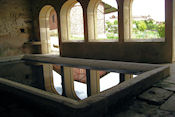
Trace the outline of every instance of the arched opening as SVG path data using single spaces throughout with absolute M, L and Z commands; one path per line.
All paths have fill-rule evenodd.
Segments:
M 62 6 L 60 14 L 61 25 L 61 28 L 62 42 L 75 42 L 80 41 L 80 42 L 84 41 L 84 27 L 83 14 L 83 10 L 81 4 L 75 0 L 69 0 Z
M 91 0 L 89 4 L 87 12 L 88 14 L 88 27 L 89 41 L 118 41 L 118 36 L 119 38 L 118 31 L 118 5 L 116 1 L 117 0 Z
M 165 40 L 165 0 L 153 0 L 155 1 L 149 0 L 125 0 L 124 3 L 124 26 L 125 32 L 124 30 L 125 41 L 129 41 L 148 42 L 161 42 Z
M 55 10 L 52 6 L 48 5 L 47 5 L 41 9 L 39 16 L 40 32 L 41 44 L 41 48 L 42 54 L 54 54 L 59 55 L 59 43 L 58 34 L 57 19 L 57 15 Z M 44 64 L 43 63 L 43 68 L 45 84 L 45 89 L 48 91 L 56 93 L 62 94 L 61 79 L 60 73 L 58 72 L 60 69 L 60 67 L 56 65 Z M 59 85 L 59 89 L 58 87 Z M 60 90 L 57 90 L 58 89 Z
M 57 20 L 57 16 L 56 12 L 52 6 L 48 5 L 46 6 L 41 9 L 39 17 L 40 29 L 41 46 L 42 54 L 55 54 L 59 55 L 59 44 L 58 33 Z

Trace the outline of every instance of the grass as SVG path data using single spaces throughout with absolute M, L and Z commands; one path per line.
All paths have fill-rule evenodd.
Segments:
M 84 37 L 71 36 L 70 40 L 84 40 Z
M 133 31 L 132 33 L 132 37 L 130 38 L 135 39 L 155 39 L 162 38 L 158 35 L 160 34 L 156 31 L 147 30 L 145 31 L 141 32 L 143 31 Z
M 162 38 L 158 35 L 160 34 L 156 31 L 149 30 L 143 31 L 133 30 L 132 33 L 132 37 L 130 38 L 135 39 L 157 39 Z M 119 39 L 118 35 L 113 33 L 108 33 L 107 32 L 106 37 L 101 37 L 96 39 L 98 40 L 102 40 L 117 39 L 115 40 Z M 71 36 L 70 40 L 84 40 L 84 37 L 76 36 Z

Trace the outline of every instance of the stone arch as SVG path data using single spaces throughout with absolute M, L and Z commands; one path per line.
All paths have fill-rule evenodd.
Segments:
M 60 14 L 61 30 L 61 36 L 62 42 L 70 42 L 70 41 L 72 42 L 77 41 L 75 42 L 79 41 L 83 41 L 81 40 L 72 40 L 71 37 L 71 24 L 70 20 L 71 22 L 70 16 L 70 12 L 72 8 L 73 8 L 75 4 L 80 3 L 76 0 L 68 0 L 68 1 L 64 3 L 61 9 Z M 82 16 L 83 18 L 83 13 Z M 82 9 L 83 11 L 83 8 Z M 84 23 L 83 24 L 84 26 Z M 84 31 L 84 28 L 83 29 Z M 84 36 L 84 33 L 83 34 Z
M 88 22 L 88 37 L 89 41 L 99 41 L 98 38 L 99 32 L 98 28 L 99 30 L 98 20 L 97 11 L 99 6 L 102 5 L 104 6 L 104 17 L 105 17 L 105 13 L 106 9 L 105 10 L 105 5 L 107 5 L 107 3 L 106 3 L 101 0 L 90 0 L 87 10 Z M 104 23 L 104 27 L 103 27 L 104 29 L 104 33 L 105 31 L 105 24 L 106 26 L 105 22 L 105 18 L 104 18 L 104 22 L 102 23 Z M 115 1 L 117 3 L 117 7 L 118 7 L 118 3 L 119 2 Z M 104 40 L 106 39 L 102 40 L 102 41 L 106 41 Z M 104 4 L 101 3 L 103 2 Z M 109 39 L 112 40 L 114 39 Z M 116 41 L 115 39 L 114 41 Z M 117 9 L 118 11 L 118 8 Z
M 53 13 L 53 10 L 56 12 L 54 8 L 54 7 L 51 6 L 51 5 L 47 5 L 43 7 L 40 12 L 39 17 L 40 32 L 41 44 L 41 53 L 44 54 L 50 54 L 51 52 L 51 39 L 50 34 L 51 36 L 50 31 L 50 23 L 49 19 L 50 21 L 50 15 L 52 11 Z M 56 30 L 57 36 L 58 34 L 58 30 Z M 58 43 L 59 43 L 59 39 L 57 39 Z M 59 46 L 59 44 L 57 45 Z M 59 52 L 58 53 L 59 55 Z

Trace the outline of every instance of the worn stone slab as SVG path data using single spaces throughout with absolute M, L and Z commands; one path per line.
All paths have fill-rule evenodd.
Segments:
M 173 63 L 174 64 L 170 64 L 171 72 L 171 74 L 175 74 L 175 64 Z
M 148 117 L 146 115 L 138 113 L 134 111 L 130 110 L 124 112 L 120 112 L 120 113 L 115 115 L 114 117 Z
M 162 81 L 175 84 L 175 76 L 171 76 L 169 77 Z
M 165 103 L 161 105 L 160 109 L 170 111 L 175 112 L 175 94 L 169 98 Z
M 153 86 L 161 88 L 168 90 L 173 91 L 175 92 L 175 84 L 167 82 L 161 81 L 163 82 L 158 83 Z
M 158 88 L 154 87 L 150 89 L 145 92 L 139 96 L 139 100 L 140 99 L 144 100 L 153 104 L 159 104 L 157 105 L 164 103 L 168 98 L 169 97 L 173 94 L 173 92 L 160 88 Z
M 142 101 L 138 100 L 136 101 L 131 105 L 130 105 L 129 109 L 136 112 L 137 113 L 139 113 L 145 115 L 150 115 L 154 113 L 159 107 L 160 106 L 153 105 L 147 104 L 149 103 Z
M 175 113 L 167 111 L 161 110 L 162 109 L 158 109 L 156 110 L 152 113 L 146 116 L 149 117 L 175 117 Z
M 135 100 L 137 101 L 133 101 L 135 102 L 129 106 L 131 107 L 126 108 L 126 110 L 115 114 L 115 117 L 175 117 L 175 112 L 171 112 L 164 110 L 159 109 L 159 106 L 152 105 L 147 103 L 143 101 Z

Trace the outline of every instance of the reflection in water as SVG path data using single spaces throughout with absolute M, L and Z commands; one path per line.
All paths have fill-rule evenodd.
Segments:
M 120 74 L 115 72 L 111 72 L 105 75 L 101 78 L 100 79 L 100 92 L 104 91 L 115 86 L 119 84 L 120 80 L 119 75 Z M 79 82 L 80 81 L 74 81 L 74 88 L 76 93 L 78 97 L 82 100 L 86 98 L 87 98 L 87 84 Z M 63 91 L 62 88 L 62 84 L 61 75 L 56 72 L 53 69 L 53 76 L 54 86 L 57 92 L 58 92 L 61 96 Z M 134 78 L 138 76 L 137 75 L 133 75 Z
M 87 98 L 87 85 L 83 83 L 75 81 L 74 82 L 74 88 L 77 95 L 81 100 Z
M 109 73 L 100 79 L 100 92 L 101 92 L 115 86 L 119 84 L 119 73 L 111 72 Z
M 62 80 L 61 71 L 61 66 L 59 65 L 49 65 L 45 67 L 48 69 L 43 69 L 43 66 L 38 65 L 37 63 L 36 67 L 34 63 L 26 63 L 21 61 L 21 62 L 8 63 L 4 64 L 0 64 L 0 68 L 2 68 L 0 72 L 0 77 L 27 85 L 44 90 L 48 91 L 50 90 L 45 89 L 45 82 L 50 83 L 53 81 L 54 88 L 55 88 L 57 92 L 61 95 L 63 94 Z M 86 71 L 85 69 L 75 68 L 73 69 L 73 73 L 72 75 L 74 79 L 74 89 L 76 94 L 80 99 L 84 99 L 88 97 L 87 96 Z M 119 84 L 119 79 L 120 81 L 119 74 L 119 73 L 114 72 L 98 71 L 98 77 L 101 77 L 99 81 L 100 87 L 101 88 L 96 90 L 100 90 L 100 92 L 101 92 L 115 86 Z M 45 80 L 43 72 L 45 73 L 45 71 L 47 75 L 50 74 L 50 70 L 53 75 L 53 80 L 48 79 L 46 78 Z M 137 77 L 137 75 L 133 75 L 133 77 Z M 54 67 L 49 67 L 49 66 L 53 66 Z M 52 75 L 49 77 L 52 78 Z M 91 78 L 93 79 L 93 75 Z M 47 82 L 46 79 L 49 81 Z M 7 71 L 8 68 L 8 73 Z M 14 74 L 15 72 L 15 76 Z
M 57 92 L 58 92 L 61 96 L 63 92 L 62 87 L 62 83 L 61 85 L 62 82 L 61 75 L 59 74 L 53 70 L 52 69 L 53 74 L 53 78 L 54 86 Z
M 85 83 L 77 82 L 79 81 L 74 81 L 74 88 L 77 95 L 80 99 L 84 99 L 87 98 L 87 85 Z M 54 86 L 57 92 L 58 92 L 61 96 L 63 92 L 62 88 L 62 84 L 60 83 L 62 83 L 61 79 L 61 75 L 56 72 L 53 70 L 53 78 Z
M 100 92 L 101 92 L 115 86 L 119 84 L 119 73 L 116 73 L 113 72 L 109 73 L 101 78 L 100 81 Z M 80 99 L 84 99 L 87 98 L 87 84 L 76 81 L 74 81 L 74 88 L 77 95 Z M 53 70 L 53 74 L 54 86 L 58 93 L 61 94 L 62 94 L 61 76 L 62 75 L 60 75 Z

